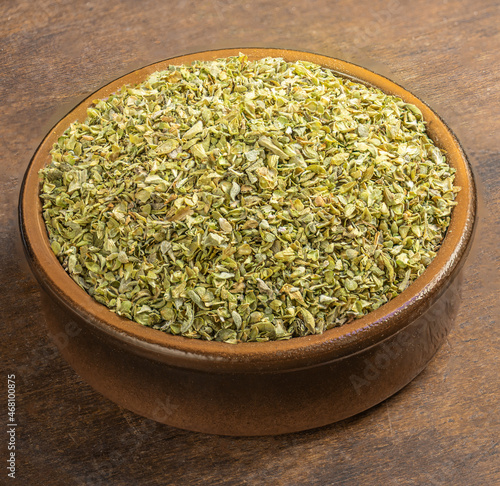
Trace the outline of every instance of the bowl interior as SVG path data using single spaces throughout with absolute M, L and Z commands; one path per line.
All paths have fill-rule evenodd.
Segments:
M 320 55 L 291 50 L 259 49 L 230 49 L 202 52 L 161 61 L 128 74 L 108 84 L 83 101 L 54 127 L 39 146 L 26 172 L 20 199 L 20 225 L 27 256 L 34 273 L 45 290 L 62 306 L 74 313 L 81 320 L 125 346 L 132 347 L 136 352 L 181 366 L 222 371 L 246 371 L 288 369 L 312 366 L 318 363 L 343 357 L 375 344 L 402 329 L 429 306 L 440 294 L 454 274 L 471 238 L 475 212 L 475 191 L 471 171 L 461 147 L 447 126 L 428 106 L 409 92 L 386 78 L 350 63 Z M 396 95 L 420 109 L 427 123 L 429 135 L 437 145 L 446 152 L 448 161 L 456 170 L 455 184 L 461 187 L 446 236 L 435 258 L 423 274 L 398 296 L 376 310 L 359 319 L 327 331 L 323 334 L 261 343 L 244 343 L 233 345 L 219 342 L 195 340 L 171 335 L 137 324 L 112 312 L 91 297 L 73 281 L 60 264 L 51 249 L 42 215 L 38 174 L 39 170 L 50 162 L 49 152 L 60 135 L 74 120 L 85 120 L 87 108 L 94 99 L 105 98 L 122 86 L 139 83 L 156 71 L 166 69 L 169 65 L 187 64 L 195 60 L 211 60 L 236 55 L 242 51 L 251 60 L 266 57 L 281 57 L 288 61 L 305 60 L 330 69 L 342 76 L 379 88 L 386 93 Z

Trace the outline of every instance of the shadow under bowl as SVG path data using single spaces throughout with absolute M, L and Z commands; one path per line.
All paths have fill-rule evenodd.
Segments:
M 39 146 L 26 172 L 20 196 L 19 217 L 25 252 L 31 268 L 45 293 L 44 308 L 50 332 L 63 356 L 80 376 L 99 392 L 118 404 L 143 416 L 180 428 L 201 432 L 228 435 L 267 435 L 294 432 L 326 425 L 366 410 L 397 392 L 421 372 L 443 342 L 453 322 L 459 301 L 460 271 L 472 238 L 476 201 L 473 177 L 465 156 L 455 137 L 439 117 L 425 104 L 403 88 L 383 77 L 353 64 L 320 55 L 290 50 L 257 48 L 208 51 L 179 57 L 152 64 L 115 80 L 82 102 L 56 125 Z M 172 65 L 187 64 L 195 60 L 211 60 L 236 55 L 240 52 L 252 59 L 281 57 L 288 61 L 310 61 L 332 70 L 337 74 L 375 87 L 415 105 L 421 110 L 433 142 L 446 152 L 448 161 L 456 170 L 455 184 L 461 187 L 446 236 L 435 258 L 425 272 L 400 295 L 364 317 L 322 334 L 275 342 L 230 344 L 189 339 L 164 333 L 122 318 L 97 302 L 75 283 L 65 271 L 51 250 L 42 214 L 38 172 L 51 161 L 49 151 L 72 121 L 86 119 L 86 111 L 92 100 L 105 98 L 124 85 L 141 82 L 154 72 Z

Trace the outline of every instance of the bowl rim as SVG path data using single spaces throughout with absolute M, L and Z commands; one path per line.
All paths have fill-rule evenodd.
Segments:
M 425 103 L 405 89 L 387 78 L 355 64 L 323 55 L 303 51 L 274 48 L 230 48 L 196 52 L 166 59 L 135 70 L 108 83 L 83 100 L 58 122 L 43 139 L 33 156 L 26 170 L 20 192 L 19 207 L 19 224 L 25 252 L 31 268 L 43 289 L 63 307 L 88 324 L 92 330 L 139 355 L 178 367 L 217 372 L 267 372 L 293 370 L 315 366 L 360 352 L 401 331 L 430 307 L 447 287 L 457 272 L 470 242 L 475 221 L 476 193 L 473 175 L 465 154 L 455 136 L 440 117 Z M 453 208 L 450 225 L 435 258 L 423 273 L 402 293 L 377 309 L 360 318 L 321 334 L 276 341 L 232 344 L 194 339 L 171 335 L 139 324 L 114 313 L 87 294 L 66 272 L 51 250 L 43 218 L 39 190 L 38 171 L 50 161 L 49 152 L 59 135 L 76 119 L 86 119 L 86 110 L 92 100 L 105 98 L 123 86 L 135 84 L 142 81 L 155 71 L 166 69 L 170 65 L 187 64 L 196 60 L 211 60 L 237 55 L 243 53 L 253 60 L 268 57 L 280 57 L 290 62 L 301 60 L 315 63 L 332 70 L 336 74 L 395 95 L 416 106 L 422 111 L 429 135 L 436 144 L 447 152 L 447 161 L 456 169 L 455 184 L 462 187 L 456 198 L 457 205 Z

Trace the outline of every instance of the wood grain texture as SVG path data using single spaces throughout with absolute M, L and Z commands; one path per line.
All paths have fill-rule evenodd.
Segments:
M 1 407 L 3 424 L 7 373 L 17 374 L 17 480 L 5 477 L 6 439 L 2 433 L 0 484 L 45 485 L 315 485 L 491 485 L 500 483 L 499 427 L 499 275 L 500 153 L 500 8 L 497 0 L 438 1 L 366 0 L 338 2 L 323 0 L 305 2 L 256 0 L 252 2 L 219 0 L 196 1 L 125 0 L 93 1 L 3 0 L 0 4 L 0 291 Z M 419 377 L 391 399 L 354 418 L 316 430 L 284 436 L 261 438 L 225 438 L 192 433 L 160 425 L 121 409 L 92 390 L 63 362 L 46 332 L 39 289 L 24 260 L 17 228 L 17 198 L 22 177 L 32 154 L 48 130 L 79 101 L 109 81 L 145 64 L 199 50 L 241 46 L 301 49 L 345 59 L 385 75 L 412 91 L 436 110 L 456 133 L 471 162 L 478 183 L 480 202 L 476 240 L 464 270 L 463 303 L 448 342 Z

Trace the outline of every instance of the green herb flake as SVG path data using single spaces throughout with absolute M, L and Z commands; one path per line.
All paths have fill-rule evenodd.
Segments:
M 341 77 L 315 64 L 272 58 L 251 61 L 245 55 L 175 67 L 154 74 L 137 86 L 125 87 L 103 100 L 95 100 L 87 111 L 87 119 L 72 123 L 51 149 L 52 162 L 40 172 L 43 212 L 52 250 L 71 277 L 94 298 L 118 314 L 160 331 L 191 338 L 232 343 L 280 340 L 320 333 L 369 313 L 408 288 L 434 258 L 446 233 L 459 188 L 453 185 L 455 171 L 446 163 L 446 156 L 428 137 L 422 111 L 398 98 Z

